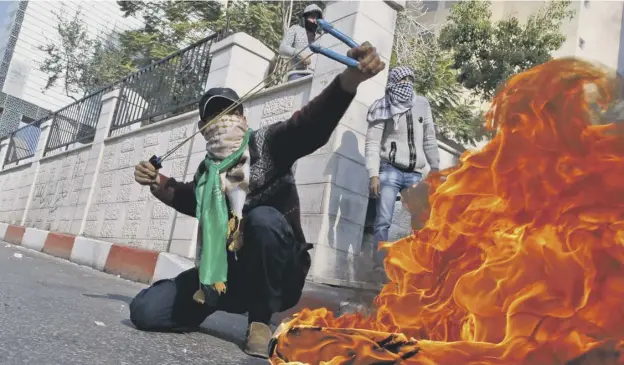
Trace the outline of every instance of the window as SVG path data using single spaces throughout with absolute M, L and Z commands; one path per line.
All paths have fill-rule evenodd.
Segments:
M 35 151 L 36 151 L 39 138 L 41 132 L 39 127 L 32 125 L 35 121 L 34 119 L 22 115 L 19 127 L 18 132 L 16 132 L 13 139 L 17 149 L 19 149 L 18 155 L 22 158 L 34 155 Z
M 438 8 L 438 1 L 423 1 L 423 11 L 427 12 L 432 11 L 436 11 Z
M 448 0 L 444 2 L 444 9 L 448 9 L 451 8 L 454 4 L 460 2 L 458 1 L 450 1 Z
M 21 120 L 19 126 L 19 128 L 21 128 L 33 123 L 35 120 L 26 116 L 22 115 Z

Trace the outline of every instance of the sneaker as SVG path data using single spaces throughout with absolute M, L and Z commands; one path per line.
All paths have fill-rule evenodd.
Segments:
M 244 352 L 248 355 L 265 359 L 269 359 L 269 344 L 271 339 L 272 333 L 268 325 L 258 322 L 253 322 L 248 326 L 246 341 L 244 349 Z

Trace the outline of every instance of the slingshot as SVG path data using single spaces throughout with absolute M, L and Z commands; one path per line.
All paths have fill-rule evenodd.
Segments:
M 218 115 L 212 119 L 201 128 L 190 136 L 183 140 L 160 157 L 153 155 L 149 160 L 150 164 L 157 170 L 162 169 L 162 162 L 185 144 L 191 140 L 198 134 L 202 132 L 206 127 L 228 113 L 235 109 L 248 99 L 263 89 L 254 90 L 266 82 L 283 77 L 295 67 L 303 61 L 303 59 L 281 73 L 270 75 L 255 86 L 247 93 L 237 101 Z M 315 41 L 317 41 L 325 34 L 330 34 L 351 48 L 355 48 L 360 45 L 349 37 L 332 26 L 330 22 L 319 18 L 316 22 L 320 31 L 325 32 Z M 311 44 L 309 47 L 312 52 L 323 55 L 347 66 L 354 68 L 358 66 L 358 61 L 329 49 L 323 48 L 316 44 Z M 304 48 L 288 60 L 289 61 L 299 56 L 305 49 Z M 341 18 L 334 21 L 335 22 L 343 18 Z

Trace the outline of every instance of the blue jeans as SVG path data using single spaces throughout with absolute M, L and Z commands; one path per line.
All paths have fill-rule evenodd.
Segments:
M 289 74 L 287 82 L 288 81 L 292 81 L 306 77 L 312 75 L 309 73 L 294 73 L 290 75 Z
M 380 268 L 383 264 L 383 260 L 386 253 L 377 251 L 379 242 L 384 242 L 388 240 L 389 229 L 392 223 L 394 209 L 398 194 L 400 191 L 410 187 L 422 181 L 423 175 L 417 172 L 405 172 L 394 167 L 389 163 L 382 161 L 381 163 L 379 176 L 380 184 L 380 195 L 377 201 L 377 206 L 374 227 L 373 257 L 375 266 Z

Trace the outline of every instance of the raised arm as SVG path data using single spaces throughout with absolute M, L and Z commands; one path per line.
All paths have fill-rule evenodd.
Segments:
M 427 104 L 427 115 L 424 122 L 424 136 L 423 147 L 427 161 L 430 166 L 431 170 L 439 170 L 440 157 L 438 144 L 436 135 L 435 126 L 433 120 L 431 108 L 429 104 Z
M 366 168 L 368 172 L 369 178 L 378 177 L 380 165 L 380 150 L 381 140 L 383 135 L 385 122 L 383 121 L 373 123 L 369 123 L 366 136 L 365 147 L 365 160 Z
M 194 182 L 189 182 L 185 183 L 176 181 L 174 178 L 169 178 L 159 173 L 159 181 L 157 186 L 150 187 L 152 194 L 163 203 L 173 208 L 180 213 L 194 217 L 196 216 L 196 200 L 195 195 Z
M 270 130 L 270 136 L 267 140 L 269 150 L 275 162 L 285 166 L 291 165 L 298 159 L 312 153 L 326 143 L 353 99 L 355 94 L 343 90 L 337 77 L 327 88 L 300 110 L 294 113 L 288 120 L 274 124 Z
M 348 68 L 341 74 L 327 87 L 322 92 L 288 120 L 271 126 L 266 142 L 275 163 L 285 166 L 290 166 L 298 159 L 313 152 L 327 143 L 332 133 L 354 98 L 359 84 L 373 77 L 384 69 L 385 65 L 369 42 L 365 42 L 361 46 L 350 50 L 347 55 L 359 61 L 359 68 Z

